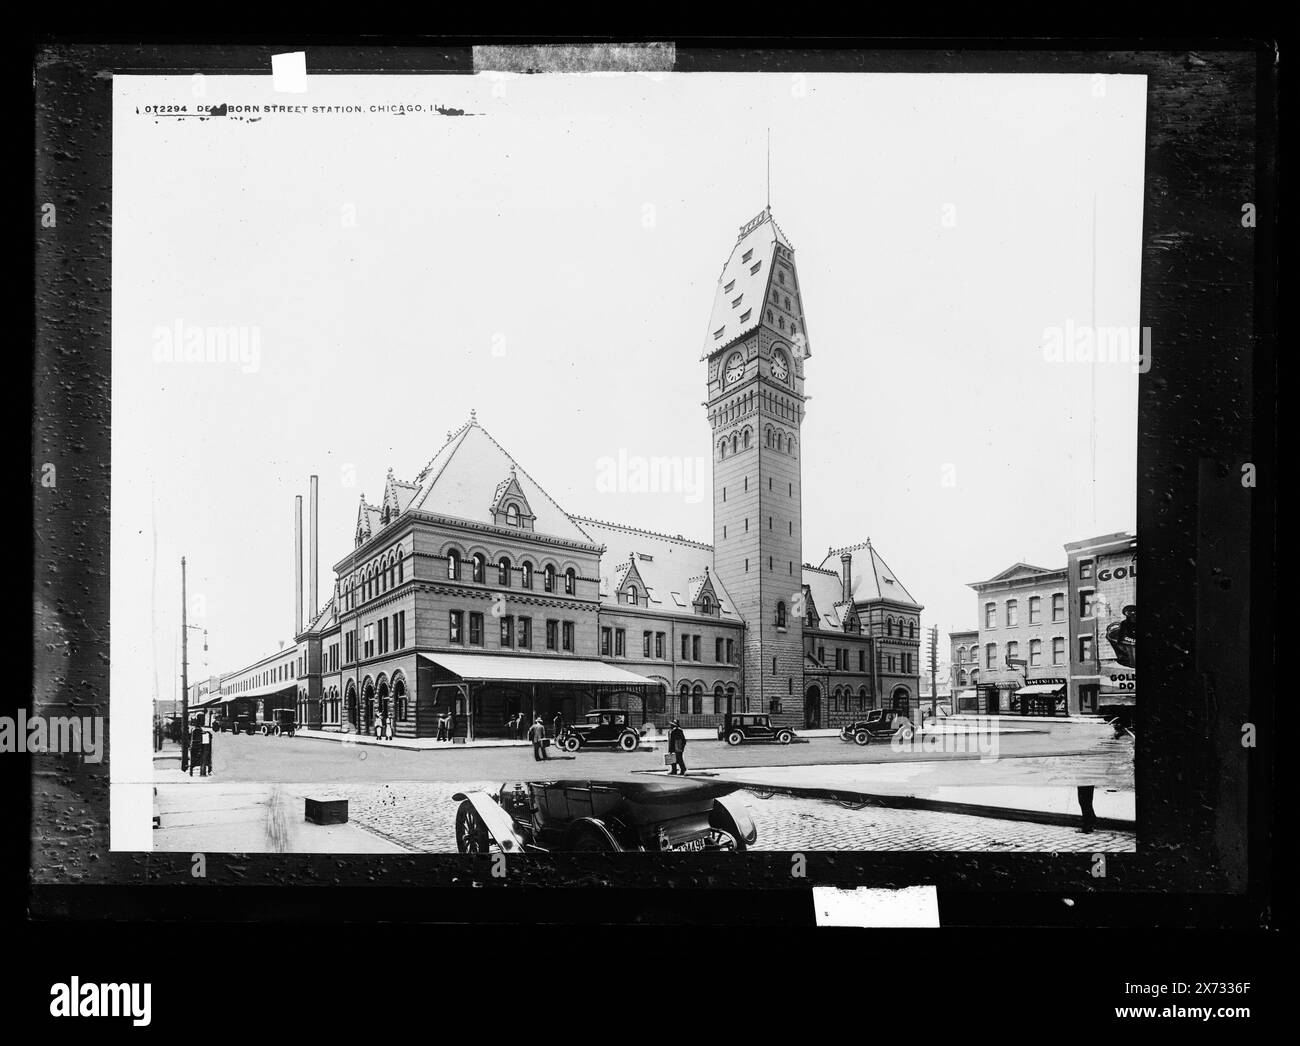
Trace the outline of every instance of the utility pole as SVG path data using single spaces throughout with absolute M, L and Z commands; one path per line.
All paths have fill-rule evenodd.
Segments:
M 181 561 L 182 585 L 182 620 L 181 643 L 182 647 L 181 666 L 182 707 L 181 729 L 179 733 L 181 741 L 181 772 L 188 772 L 188 742 L 189 716 L 187 669 L 187 643 L 188 637 L 186 583 L 186 559 L 182 556 Z
M 931 688 L 931 719 L 937 719 L 937 653 L 938 633 L 937 624 L 931 627 L 930 648 Z

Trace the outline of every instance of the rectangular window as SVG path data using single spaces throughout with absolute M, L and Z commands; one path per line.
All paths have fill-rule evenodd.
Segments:
M 724 659 L 724 639 L 718 636 L 715 640 L 715 662 L 722 663 Z
M 527 617 L 520 617 L 518 624 L 518 646 L 522 649 L 531 649 L 532 645 L 531 622 L 531 618 Z
M 1065 647 L 1065 639 L 1062 637 L 1055 637 L 1052 641 L 1052 665 L 1058 665 L 1063 664 Z
M 1093 560 L 1089 559 L 1079 561 L 1079 575 L 1080 579 L 1091 579 L 1093 576 Z
M 725 661 L 730 664 L 734 662 L 734 641 L 731 639 L 727 639 L 725 647 Z
M 1093 636 L 1081 636 L 1079 639 L 1079 658 L 1080 662 L 1090 662 L 1093 658 Z
M 987 603 L 985 606 L 985 628 L 996 628 L 996 603 Z
M 692 638 L 692 649 L 693 655 L 692 660 L 698 662 L 702 660 L 701 655 L 701 637 L 697 635 Z
M 572 652 L 574 648 L 574 623 L 567 621 L 563 623 L 562 637 L 563 643 L 562 649 L 568 652 Z
M 612 633 L 612 629 L 607 627 L 602 627 L 600 635 L 600 650 L 601 656 L 610 656 L 611 651 Z
M 546 623 L 546 649 L 554 651 L 558 648 L 558 621 L 549 618 Z
M 469 615 L 469 641 L 470 645 L 479 646 L 483 645 L 483 614 L 478 612 L 471 612 Z
M 1006 619 L 1008 627 L 1014 627 L 1018 625 L 1018 600 L 1008 600 L 1006 603 Z
M 690 637 L 684 634 L 681 638 L 682 649 L 681 650 L 681 660 L 686 661 L 690 660 Z
M 614 656 L 619 657 L 626 656 L 625 641 L 625 630 L 620 628 L 615 630 L 615 637 Z
M 866 669 L 865 660 L 865 651 L 861 650 L 859 651 L 858 666 L 858 671 L 861 673 L 865 673 Z
M 1042 653 L 1042 645 L 1041 640 L 1035 639 L 1030 641 L 1029 648 L 1029 667 L 1038 667 L 1041 665 Z
M 1086 619 L 1091 617 L 1093 612 L 1095 593 L 1091 590 L 1082 590 L 1080 593 L 1080 605 L 1079 609 L 1080 617 Z
M 649 631 L 643 631 L 643 657 L 649 659 L 652 651 L 652 633 Z
M 405 640 L 405 612 L 401 611 L 398 615 L 399 622 L 398 633 L 398 647 L 404 649 L 406 645 Z
M 996 644 L 991 643 L 986 645 L 986 668 L 991 669 L 996 668 L 996 661 L 997 649 Z
M 514 618 L 511 616 L 502 616 L 500 619 L 500 646 L 504 648 L 511 648 L 514 644 Z
M 1052 596 L 1052 621 L 1057 623 L 1065 621 L 1065 596 L 1059 593 Z
M 1041 597 L 1035 596 L 1029 599 L 1029 624 L 1035 624 L 1041 622 Z
M 663 660 L 665 655 L 666 633 L 658 632 L 655 639 L 655 657 L 660 660 Z

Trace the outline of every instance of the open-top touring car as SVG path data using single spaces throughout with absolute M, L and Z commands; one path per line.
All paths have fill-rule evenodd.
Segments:
M 580 851 L 593 852 L 742 852 L 758 838 L 747 808 L 730 795 L 738 786 L 725 782 L 656 779 L 634 782 L 600 782 L 573 780 L 504 784 L 497 793 L 480 792 L 456 793 L 453 798 L 460 802 L 455 819 L 456 842 L 460 853 Z

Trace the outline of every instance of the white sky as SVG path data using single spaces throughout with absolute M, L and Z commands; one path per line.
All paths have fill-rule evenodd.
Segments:
M 598 459 L 611 455 L 709 457 L 704 365 L 698 362 L 716 281 L 740 227 L 765 205 L 765 138 L 770 125 L 772 211 L 795 248 L 811 347 L 803 438 L 805 559 L 818 564 L 828 547 L 871 539 L 941 630 L 975 626 L 975 595 L 965 586 L 1022 559 L 1045 566 L 1064 564 L 1064 541 L 1135 526 L 1137 376 L 1129 364 L 1045 363 L 1044 329 L 1093 323 L 1092 204 L 1097 206 L 1095 324 L 1128 327 L 1138 324 L 1145 80 L 1137 76 L 680 75 L 575 77 L 310 77 L 306 95 L 274 94 L 270 77 L 209 77 L 198 100 L 189 77 L 115 78 L 113 200 L 112 685 L 115 717 L 136 694 L 144 716 L 155 687 L 171 697 L 180 608 L 179 557 L 188 556 L 191 621 L 209 629 L 211 652 L 191 655 L 191 677 L 238 668 L 292 638 L 292 497 L 321 475 L 321 601 L 332 589 L 331 565 L 350 548 L 359 493 L 377 502 L 387 468 L 410 480 L 471 411 L 567 511 L 709 541 L 711 498 L 598 491 Z M 259 122 L 154 118 L 137 107 L 206 104 L 443 104 L 483 115 L 265 115 Z M 257 328 L 261 366 L 155 362 L 155 328 L 176 325 Z M 1096 486 L 1089 454 L 1091 374 L 1096 373 Z

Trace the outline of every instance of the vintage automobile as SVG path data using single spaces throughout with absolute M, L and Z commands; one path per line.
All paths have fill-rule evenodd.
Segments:
M 583 722 L 570 725 L 566 723 L 555 743 L 566 751 L 571 753 L 586 747 L 616 747 L 622 751 L 631 752 L 637 750 L 645 726 L 638 728 L 633 725 L 628 712 L 620 709 L 597 709 L 585 714 Z
M 873 739 L 893 737 L 896 733 L 905 738 L 911 737 L 914 732 L 910 719 L 903 713 L 891 708 L 869 710 L 865 718 L 846 725 L 840 730 L 840 738 L 845 741 L 852 741 L 859 745 L 868 745 Z
M 601 782 L 574 780 L 504 784 L 498 792 L 458 792 L 452 797 L 460 803 L 455 819 L 456 842 L 460 853 L 486 853 L 495 849 L 508 853 L 567 851 L 584 852 L 741 852 L 756 841 L 757 831 L 746 807 L 730 795 L 738 786 L 725 782 L 657 778 L 638 782 Z
M 718 740 L 725 740 L 728 745 L 735 746 L 749 742 L 774 742 L 780 744 L 790 744 L 796 736 L 789 728 L 772 726 L 769 714 L 727 713 L 722 724 L 717 729 Z
M 296 710 L 287 708 L 270 709 L 268 718 L 258 719 L 246 718 L 241 726 L 250 734 L 259 733 L 263 736 L 293 736 L 297 728 L 296 717 Z

